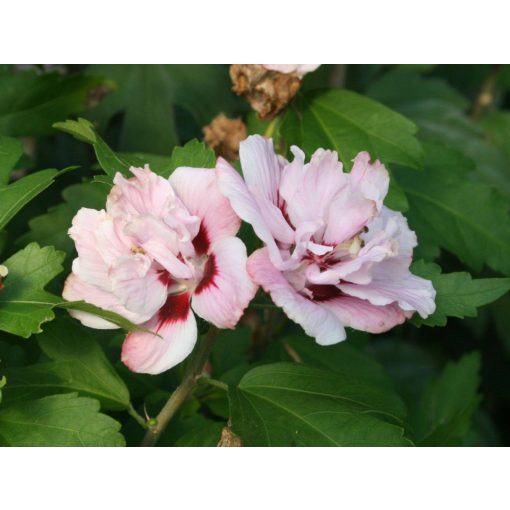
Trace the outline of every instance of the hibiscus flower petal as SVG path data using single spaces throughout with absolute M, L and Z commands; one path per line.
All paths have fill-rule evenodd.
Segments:
M 265 138 L 259 135 L 252 135 L 240 143 L 240 159 L 243 171 L 243 176 L 250 191 L 268 200 L 277 206 L 278 203 L 278 189 L 280 182 L 282 163 L 274 151 L 272 139 Z
M 165 304 L 154 318 L 143 325 L 158 334 L 156 335 L 146 332 L 133 332 L 128 334 L 123 344 L 121 358 L 122 362 L 133 372 L 152 374 L 158 374 L 170 369 L 185 359 L 192 351 L 197 339 L 197 327 L 195 318 L 190 308 L 190 297 L 188 294 L 169 296 Z
M 336 152 L 327 150 L 319 149 L 313 154 L 310 163 L 304 165 L 304 154 L 298 147 L 292 146 L 291 150 L 295 156 L 293 161 L 283 169 L 280 190 L 281 197 L 285 200 L 286 210 L 292 224 L 296 227 L 303 222 L 327 221 L 327 212 L 333 199 L 348 183 L 348 175 L 343 173 L 342 163 L 338 161 L 338 156 Z
M 306 74 L 310 72 L 315 71 L 321 64 L 261 64 L 266 69 L 276 71 L 286 74 L 295 74 L 301 78 Z
M 176 193 L 191 214 L 198 216 L 201 220 L 200 230 L 198 235 L 203 237 L 196 241 L 201 243 L 197 251 L 200 256 L 207 252 L 211 244 L 222 239 L 233 236 L 238 232 L 240 225 L 240 220 L 232 208 L 227 198 L 222 195 L 218 187 L 216 173 L 214 169 L 180 167 L 173 172 L 169 180 Z
M 373 218 L 377 212 L 375 202 L 367 199 L 359 192 L 354 192 L 349 188 L 340 191 L 338 195 L 332 202 L 328 211 L 327 226 L 324 234 L 323 241 L 327 244 L 335 245 L 347 241 L 360 232 Z
M 130 310 L 133 310 L 146 316 L 151 317 L 162 307 L 166 300 L 167 296 L 167 283 L 151 266 L 152 262 L 146 255 L 138 254 L 134 254 L 127 257 L 122 257 L 117 260 L 110 272 L 110 277 L 112 281 L 112 291 L 118 298 L 120 303 Z
M 66 280 L 63 291 L 63 298 L 69 301 L 80 301 L 82 300 L 106 310 L 117 313 L 134 323 L 139 324 L 148 320 L 152 314 L 144 314 L 131 311 L 124 306 L 115 295 L 83 281 L 75 274 L 71 273 Z M 85 312 L 74 310 L 69 310 L 70 315 L 79 320 L 83 325 L 97 329 L 118 329 L 117 325 L 91 314 Z
M 354 329 L 376 334 L 385 332 L 397 325 L 401 324 L 413 314 L 409 312 L 404 311 L 395 303 L 383 306 L 376 306 L 367 301 L 346 295 L 323 301 L 320 304 L 338 317 L 343 324 Z
M 373 200 L 376 204 L 378 210 L 381 210 L 383 201 L 388 192 L 389 186 L 389 175 L 384 165 L 378 160 L 372 163 L 370 161 L 370 155 L 366 152 L 361 152 L 353 159 L 353 167 L 349 175 L 353 189 L 357 189 L 368 199 Z
M 104 211 L 99 211 L 82 207 L 73 219 L 72 226 L 69 230 L 70 237 L 74 240 L 78 255 L 73 264 L 73 271 L 78 274 L 86 281 L 102 288 L 107 291 L 111 290 L 109 285 L 108 272 L 111 265 L 119 256 L 129 255 L 130 251 L 130 242 L 114 222 L 112 217 Z
M 108 197 L 106 206 L 107 212 L 115 217 L 125 217 L 131 215 L 137 215 L 152 214 L 156 216 L 161 217 L 167 213 L 169 204 L 175 199 L 175 195 L 168 180 L 152 172 L 147 164 L 144 168 L 139 168 L 131 167 L 130 170 L 135 176 L 127 178 L 120 173 L 117 173 L 114 178 L 114 185 Z
M 211 254 L 207 262 L 203 279 L 195 291 L 192 300 L 192 308 L 200 317 L 220 328 L 234 328 L 249 303 L 256 293 L 257 287 L 250 278 L 246 269 L 247 257 L 246 248 L 240 239 L 232 237 L 219 241 L 213 245 Z
M 315 338 L 319 345 L 328 345 L 338 343 L 346 338 L 345 330 L 341 320 L 333 313 L 321 304 L 316 303 L 298 293 L 285 277 L 283 273 L 276 269 L 271 262 L 267 249 L 263 248 L 254 252 L 248 259 L 248 270 L 254 281 L 262 286 L 271 296 L 275 304 L 283 309 L 287 316 L 295 322 L 301 325 L 308 335 Z
M 408 274 L 405 278 L 380 280 L 374 280 L 370 283 L 366 285 L 357 285 L 345 283 L 338 285 L 340 289 L 348 294 L 368 301 L 374 305 L 381 306 L 396 302 L 403 310 L 410 311 L 417 311 L 423 319 L 430 315 L 435 311 L 435 291 L 430 281 L 414 275 Z
M 216 169 L 220 191 L 230 202 L 233 208 L 239 217 L 251 225 L 256 234 L 267 246 L 270 253 L 271 259 L 276 266 L 282 264 L 282 258 L 272 233 L 260 209 L 259 205 L 241 177 L 235 169 L 227 162 L 223 158 L 218 158 Z

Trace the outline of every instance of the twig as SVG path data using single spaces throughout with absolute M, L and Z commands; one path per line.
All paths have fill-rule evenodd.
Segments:
M 143 428 L 146 429 L 148 428 L 147 420 L 142 417 L 134 408 L 130 403 L 128 410 L 129 415 Z
M 142 441 L 141 446 L 154 446 L 172 418 L 194 389 L 208 359 L 210 353 L 218 330 L 213 326 L 211 326 L 206 336 L 201 344 L 195 352 L 195 355 L 187 369 L 182 382 L 172 394 L 156 418 L 154 426 L 150 427 Z
M 483 113 L 492 103 L 494 99 L 494 92 L 500 70 L 501 70 L 502 64 L 493 64 L 492 69 L 483 84 L 474 102 L 471 116 L 473 120 L 478 121 L 481 117 Z
M 300 356 L 297 352 L 288 342 L 284 341 L 283 342 L 283 346 L 285 350 L 292 360 L 296 363 L 302 363 L 303 361 Z

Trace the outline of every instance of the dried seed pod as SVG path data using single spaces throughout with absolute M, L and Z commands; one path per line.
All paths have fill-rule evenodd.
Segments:
M 275 117 L 286 106 L 299 90 L 301 82 L 300 78 L 295 74 L 287 74 L 272 70 L 267 69 L 259 64 L 232 64 L 230 67 L 230 75 L 233 82 L 233 92 L 246 98 L 260 119 L 266 120 Z
M 239 157 L 239 143 L 247 137 L 247 130 L 245 125 L 240 118 L 232 119 L 228 118 L 221 112 L 211 123 L 203 128 L 204 140 L 208 146 L 215 150 L 216 156 L 220 156 L 231 162 L 236 161 Z
M 226 425 L 222 430 L 221 437 L 219 442 L 217 446 L 220 447 L 242 447 L 242 441 L 240 437 L 233 433 L 231 429 Z

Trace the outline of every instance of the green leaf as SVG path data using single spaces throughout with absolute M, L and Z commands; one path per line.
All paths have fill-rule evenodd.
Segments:
M 56 250 L 52 247 L 41 248 L 37 243 L 31 243 L 24 249 L 18 252 L 3 263 L 10 271 L 4 282 L 4 287 L 0 292 L 0 329 L 19 336 L 27 338 L 32 334 L 41 332 L 41 323 L 53 320 L 54 316 L 53 308 L 57 307 L 83 311 L 98 316 L 115 324 L 129 331 L 148 331 L 143 328 L 132 323 L 120 315 L 81 301 L 69 302 L 44 290 L 45 285 L 63 270 L 62 264 L 65 254 Z
M 399 111 L 408 108 L 412 108 L 417 103 L 432 98 L 445 101 L 463 110 L 469 106 L 469 101 L 458 92 L 445 81 L 440 78 L 425 78 L 419 73 L 410 69 L 397 69 L 384 75 L 370 86 L 368 93 L 371 97 L 382 103 L 390 105 L 398 105 Z
M 402 446 L 411 444 L 403 435 L 401 424 L 405 411 L 402 401 L 395 393 L 358 379 L 349 374 L 336 373 L 299 364 L 277 363 L 254 368 L 243 376 L 237 388 L 232 388 L 230 392 L 231 419 L 234 432 L 239 435 L 246 446 L 287 446 L 291 445 L 308 446 Z
M 508 212 L 508 201 L 487 185 L 469 180 L 466 172 L 472 167 L 469 161 L 456 151 L 437 144 L 427 146 L 427 158 L 424 172 L 411 174 L 404 169 L 393 169 L 398 181 L 404 189 L 410 204 L 410 209 L 406 215 L 412 229 L 417 231 L 419 241 L 421 233 L 426 233 L 428 238 L 434 240 L 437 245 L 455 254 L 462 261 L 477 270 L 481 270 L 485 263 L 493 269 L 510 275 L 510 216 Z
M 0 229 L 4 228 L 7 223 L 31 200 L 47 188 L 54 182 L 54 177 L 58 175 L 58 171 L 53 169 L 49 169 L 40 171 L 22 178 L 9 185 L 0 185 Z
M 213 369 L 213 376 L 218 376 L 248 361 L 248 353 L 251 343 L 251 331 L 248 327 L 239 326 L 234 330 L 220 330 L 211 353 L 211 361 Z
M 431 326 L 445 326 L 447 322 L 447 317 L 455 317 L 460 318 L 477 316 L 477 308 L 492 302 L 496 300 L 510 290 L 510 278 L 497 278 L 473 279 L 469 273 L 461 272 L 442 274 L 439 265 L 418 261 L 413 264 L 411 270 L 415 275 L 431 280 L 436 292 L 436 312 L 425 319 L 416 316 L 412 318 L 413 323 Z
M 426 384 L 437 372 L 437 365 L 433 355 L 424 346 L 410 342 L 408 338 L 384 337 L 370 343 L 367 347 L 367 352 L 374 356 L 378 363 L 383 366 L 386 374 L 390 377 L 398 392 L 404 399 L 409 407 L 414 406 L 422 393 Z
M 207 124 L 221 111 L 228 115 L 235 112 L 239 106 L 244 107 L 244 102 L 229 91 L 231 84 L 226 66 L 212 65 L 94 65 L 89 68 L 90 73 L 104 76 L 116 82 L 118 88 L 103 100 L 97 109 L 91 112 L 91 117 L 99 122 L 101 129 L 105 130 L 111 118 L 120 113 L 124 114 L 120 137 L 120 150 L 145 152 L 157 154 L 169 154 L 174 146 L 182 142 L 177 128 L 182 124 L 177 122 L 176 114 L 180 113 L 176 106 L 189 115 L 196 126 L 195 131 L 199 136 L 201 127 Z
M 460 361 L 448 363 L 443 371 L 429 386 L 422 398 L 419 414 L 415 418 L 415 435 L 422 446 L 448 446 L 459 444 L 469 429 L 473 413 L 480 401 L 478 390 L 480 382 L 480 357 L 478 353 L 474 352 L 464 356 Z
M 114 324 L 127 331 L 151 332 L 151 330 L 135 324 L 117 313 L 106 310 L 84 301 L 60 301 L 54 306 L 69 310 L 76 310 L 92 314 Z
M 409 120 L 379 103 L 351 91 L 334 89 L 334 90 L 314 92 L 302 95 L 287 114 L 282 127 L 282 132 L 287 145 L 295 144 L 299 146 L 310 156 L 318 147 L 336 150 L 345 166 L 350 169 L 352 159 L 361 151 L 368 151 L 373 159 L 378 158 L 384 163 L 397 163 L 419 169 L 422 164 L 422 149 L 415 136 L 416 126 Z
M 117 421 L 99 412 L 100 405 L 97 400 L 78 396 L 74 393 L 60 395 L 56 395 L 3 407 L 0 410 L 0 441 L 8 446 L 125 446 L 125 441 L 119 431 L 121 426 Z
M 142 167 L 146 164 L 148 164 L 153 172 L 159 175 L 165 176 L 169 175 L 171 163 L 171 157 L 154 154 L 142 153 L 137 152 L 135 153 L 120 153 L 119 155 L 124 161 L 128 162 L 131 166 Z
M 216 164 L 216 157 L 214 151 L 206 145 L 206 144 L 195 139 L 188 142 L 182 147 L 174 147 L 169 165 L 166 171 L 160 174 L 164 177 L 168 177 L 176 168 L 184 166 L 186 167 L 205 168 L 214 168 Z
M 127 175 L 129 174 L 129 163 L 124 160 L 113 151 L 96 132 L 91 122 L 80 117 L 77 121 L 73 120 L 67 120 L 64 122 L 53 123 L 53 127 L 69 134 L 78 140 L 92 145 L 99 163 L 104 172 L 109 176 L 113 178 L 118 171 Z
M 29 366 L 6 370 L 9 381 L 8 391 L 4 394 L 7 403 L 38 398 L 57 393 L 77 392 L 81 396 L 87 396 L 100 400 L 102 408 L 114 410 L 128 409 L 130 405 L 129 391 L 108 360 L 90 330 L 67 317 L 62 318 L 47 325 L 44 330 L 38 337 L 38 342 L 43 352 L 53 361 Z
M 7 381 L 4 375 L 0 379 L 0 405 L 2 402 L 2 389 L 5 385 Z
M 70 134 L 78 140 L 91 144 L 93 147 L 100 166 L 108 176 L 108 180 L 100 176 L 95 178 L 95 181 L 104 183 L 111 187 L 113 178 L 118 171 L 130 177 L 129 166 L 143 167 L 147 163 L 154 172 L 165 177 L 169 176 L 174 169 L 179 166 L 214 167 L 216 159 L 214 152 L 201 142 L 194 140 L 190 141 L 183 147 L 175 148 L 171 157 L 144 153 L 115 153 L 98 134 L 90 121 L 81 118 L 76 121 L 70 120 L 54 124 L 55 128 Z
M 62 76 L 56 73 L 40 75 L 32 71 L 17 73 L 0 73 L 0 133 L 11 136 L 30 136 L 50 133 L 52 124 L 65 118 L 72 114 L 78 113 L 86 109 L 89 99 L 90 92 L 96 87 L 101 84 L 102 80 L 96 77 L 77 74 L 69 76 Z
M 56 276 L 62 271 L 63 253 L 57 251 L 52 247 L 41 248 L 35 243 L 31 243 L 24 249 L 15 254 L 3 263 L 10 271 L 4 282 L 4 288 L 0 290 L 0 330 L 27 338 L 32 334 L 41 332 L 41 324 L 54 318 L 53 308 L 61 299 L 45 291 L 44 287 Z
M 348 335 L 348 340 L 331 346 L 321 346 L 308 337 L 296 336 L 282 340 L 289 345 L 299 356 L 305 364 L 314 366 L 325 369 L 358 379 L 380 387 L 392 388 L 391 382 L 380 364 L 371 357 L 350 345 L 350 335 Z
M 85 207 L 99 210 L 103 208 L 106 201 L 106 195 L 108 190 L 104 187 L 94 183 L 79 183 L 66 188 L 62 193 L 64 202 L 50 208 L 45 214 L 32 218 L 29 222 L 30 231 L 17 240 L 16 244 L 23 246 L 31 242 L 36 242 L 40 244 L 46 244 L 54 246 L 56 249 L 64 251 L 67 255 L 71 255 L 74 250 L 74 244 L 68 234 L 69 229 L 73 218 L 80 208 Z
M 182 436 L 176 441 L 175 446 L 182 447 L 213 447 L 217 446 L 220 439 L 222 430 L 225 425 L 225 423 L 203 418 L 200 423 L 191 428 Z
M 53 183 L 58 171 L 53 169 L 43 170 L 24 177 L 8 185 L 9 174 L 21 156 L 23 152 L 20 142 L 11 138 L 0 136 L 0 231 L 11 220 L 22 207 Z
M 509 145 L 510 135 L 510 112 L 506 111 L 495 111 L 486 116 L 482 121 L 482 124 L 492 143 L 506 153 L 507 156 L 510 157 L 510 149 Z
M 366 91 L 369 95 L 391 107 L 415 122 L 419 129 L 419 140 L 442 143 L 461 152 L 473 160 L 477 164 L 473 171 L 488 184 L 494 186 L 503 194 L 510 197 L 510 178 L 508 172 L 510 158 L 492 142 L 493 136 L 489 127 L 487 137 L 484 131 L 484 126 L 474 122 L 466 113 L 469 104 L 466 99 L 444 81 L 440 79 L 421 76 L 417 73 L 396 71 L 388 73 Z
M 0 185 L 6 185 L 9 181 L 9 177 L 10 173 L 23 154 L 23 146 L 21 141 L 17 139 L 7 137 L 0 135 Z

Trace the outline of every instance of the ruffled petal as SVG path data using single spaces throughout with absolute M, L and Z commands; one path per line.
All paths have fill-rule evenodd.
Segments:
M 120 257 L 113 266 L 110 272 L 110 276 L 112 283 L 112 291 L 119 300 L 119 302 L 129 310 L 151 317 L 162 307 L 166 300 L 167 296 L 167 284 L 151 266 L 152 262 L 146 255 L 138 254 L 134 254 L 128 257 Z
M 234 328 L 256 292 L 257 288 L 249 276 L 246 268 L 247 258 L 246 248 L 240 239 L 232 237 L 219 241 L 213 245 L 211 254 L 207 262 L 203 280 L 196 289 L 192 299 L 193 310 L 202 318 L 220 328 Z
M 268 200 L 273 204 L 278 205 L 278 190 L 280 182 L 282 163 L 275 153 L 272 139 L 268 139 L 258 135 L 252 135 L 240 143 L 240 159 L 244 178 L 249 189 L 255 196 L 259 196 Z
M 169 296 L 165 304 L 156 316 L 143 326 L 154 331 L 158 335 L 142 332 L 133 332 L 128 334 L 122 346 L 121 360 L 128 368 L 134 372 L 152 374 L 158 374 L 170 369 L 185 359 L 192 351 L 197 339 L 197 327 L 195 318 L 190 308 L 190 294 L 182 294 L 173 296 Z
M 270 228 L 265 219 L 255 198 L 237 171 L 227 162 L 223 158 L 218 158 L 216 169 L 220 191 L 230 202 L 232 207 L 241 219 L 242 219 L 252 226 L 256 234 L 267 246 L 270 253 L 271 259 L 276 266 L 282 264 L 282 258 Z
M 115 295 L 83 281 L 76 275 L 71 273 L 66 280 L 63 291 L 63 298 L 69 301 L 84 301 L 106 310 L 114 312 L 137 324 L 147 321 L 153 315 L 139 313 L 128 310 L 119 300 Z M 79 320 L 83 325 L 97 329 L 118 329 L 117 325 L 91 314 L 85 312 L 74 310 L 69 310 L 70 315 Z
M 344 325 L 352 328 L 358 330 L 376 334 L 385 332 L 402 323 L 412 315 L 412 312 L 403 311 L 396 303 L 384 306 L 376 306 L 367 301 L 346 295 L 321 302 L 320 305 L 332 312 Z
M 303 222 L 314 221 L 321 221 L 326 225 L 330 205 L 339 192 L 348 185 L 348 175 L 343 173 L 342 163 L 338 161 L 338 156 L 336 152 L 327 150 L 319 149 L 313 154 L 310 163 L 304 165 L 304 153 L 297 147 L 293 146 L 291 150 L 295 156 L 293 162 L 285 166 L 282 175 L 280 189 L 281 196 L 285 201 L 286 211 L 292 224 L 296 227 Z
M 358 190 L 368 199 L 373 200 L 376 204 L 378 210 L 381 210 L 383 201 L 388 192 L 389 186 L 389 175 L 384 165 L 378 159 L 374 163 L 370 163 L 370 155 L 366 152 L 361 152 L 353 159 L 353 167 L 349 175 L 352 187 Z
M 328 211 L 327 225 L 324 234 L 323 241 L 327 244 L 336 245 L 347 241 L 360 232 L 374 217 L 377 211 L 375 202 L 367 199 L 360 193 L 353 191 L 349 187 L 345 190 L 340 192 L 338 196 L 332 201 Z
M 201 255 L 207 253 L 211 244 L 222 239 L 233 236 L 238 232 L 240 225 L 240 220 L 232 208 L 228 200 L 221 194 L 217 184 L 217 177 L 214 169 L 180 167 L 173 172 L 169 180 L 176 193 L 191 214 L 197 216 L 201 219 L 200 232 L 201 239 L 197 240 L 197 253 Z
M 125 226 L 125 232 L 131 236 L 142 250 L 165 268 L 173 277 L 187 279 L 192 278 L 193 273 L 189 267 L 179 257 L 179 253 L 182 245 L 188 242 L 187 237 L 183 242 L 177 232 L 169 227 L 161 220 L 149 215 L 136 217 Z
M 430 315 L 435 311 L 435 297 L 436 293 L 430 281 L 414 275 L 410 274 L 404 278 L 397 279 L 374 280 L 370 283 L 366 285 L 340 284 L 339 287 L 342 291 L 348 294 L 368 301 L 374 305 L 378 306 L 382 306 L 397 302 L 399 307 L 406 311 L 417 311 L 423 319 Z
M 254 252 L 248 259 L 248 270 L 254 281 L 262 286 L 271 296 L 275 304 L 281 307 L 289 318 L 302 326 L 307 335 L 315 338 L 320 345 L 329 345 L 337 343 L 345 339 L 346 335 L 343 324 L 336 315 L 320 304 L 314 302 L 298 293 L 281 272 L 274 267 L 269 258 L 267 249 L 263 248 Z
M 78 256 L 73 263 L 73 272 L 79 275 L 82 279 L 107 291 L 111 290 L 109 284 L 108 271 L 118 257 L 130 255 L 131 241 L 122 233 L 122 229 L 116 224 L 111 216 L 105 212 L 86 208 L 81 208 L 73 219 L 72 226 L 69 230 L 70 237 L 74 240 Z
M 135 176 L 127 179 L 121 173 L 117 173 L 114 178 L 114 185 L 107 199 L 106 209 L 111 216 L 125 218 L 131 215 L 138 215 L 151 214 L 160 217 L 164 216 L 168 211 L 169 206 L 175 199 L 175 195 L 168 180 L 152 172 L 147 164 L 144 168 L 139 168 L 131 167 L 130 170 Z
M 301 78 L 308 73 L 316 70 L 321 64 L 262 64 L 263 67 L 269 70 L 277 71 L 286 74 L 295 74 Z

